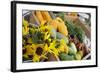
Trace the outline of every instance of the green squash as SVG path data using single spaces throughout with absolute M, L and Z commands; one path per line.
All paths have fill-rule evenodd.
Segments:
M 62 34 L 58 32 L 56 32 L 56 38 L 59 39 L 64 39 L 67 45 L 69 42 L 68 37 L 67 37 Z
M 67 61 L 74 60 L 74 56 L 73 55 L 69 55 L 65 53 L 60 53 L 60 55 L 59 56 L 61 61 Z
M 69 54 L 71 55 L 75 55 L 77 53 L 77 49 L 74 43 L 72 41 L 69 45 Z
M 75 56 L 76 61 L 77 60 L 81 60 L 83 56 L 83 51 L 78 51 Z
M 51 35 L 55 40 L 56 38 L 56 31 L 53 27 L 51 31 Z

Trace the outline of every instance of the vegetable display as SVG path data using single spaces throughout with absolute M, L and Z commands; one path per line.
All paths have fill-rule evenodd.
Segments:
M 56 61 L 67 61 L 78 60 L 82 60 L 83 57 L 91 51 L 86 52 L 85 50 L 87 49 L 84 47 L 84 45 L 81 46 L 80 44 L 84 44 L 84 40 L 86 35 L 85 34 L 85 33 L 81 28 L 80 26 L 77 26 L 72 22 L 64 19 L 64 13 L 58 13 L 58 15 L 54 17 L 56 18 L 52 18 L 52 17 L 48 11 L 34 11 L 34 13 L 37 18 L 39 22 L 39 25 L 38 25 L 34 23 L 32 23 L 24 18 L 23 17 L 22 32 L 22 44 L 23 50 L 22 48 L 23 56 L 23 62 L 29 62 L 27 61 L 34 62 L 39 62 Z M 73 14 L 76 16 L 77 16 L 77 14 Z

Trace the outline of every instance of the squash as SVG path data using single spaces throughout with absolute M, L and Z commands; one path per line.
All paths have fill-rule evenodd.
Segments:
M 67 28 L 64 22 L 61 18 L 57 17 L 56 20 L 57 20 L 59 24 L 57 26 L 57 31 L 61 33 L 66 36 L 68 36 L 68 33 Z
M 52 36 L 55 40 L 56 38 L 56 31 L 53 27 L 51 30 L 51 38 Z
M 51 20 L 50 25 L 54 27 L 53 28 L 57 31 L 61 33 L 65 36 L 68 36 L 68 33 L 67 28 L 64 22 L 61 18 L 57 17 L 56 19 Z
M 55 19 L 54 19 L 50 21 L 50 25 L 56 30 L 57 30 L 57 25 L 60 23 Z
M 68 37 L 67 37 L 62 34 L 58 32 L 56 32 L 56 38 L 62 40 L 60 39 L 64 39 L 67 45 L 69 42 Z
M 75 60 L 74 56 L 73 55 L 69 55 L 65 53 L 60 53 L 60 57 L 59 55 L 61 61 L 68 61 Z
M 76 61 L 77 60 L 81 60 L 83 56 L 83 51 L 78 51 L 75 56 Z
M 77 53 L 77 49 L 74 43 L 72 41 L 69 45 L 69 54 L 71 55 L 75 55 Z

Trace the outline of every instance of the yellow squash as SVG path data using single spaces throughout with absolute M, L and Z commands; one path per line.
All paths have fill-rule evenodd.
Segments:
M 56 19 L 52 19 L 54 20 L 51 20 L 50 25 L 56 30 L 57 30 L 57 26 L 59 23 Z
M 61 33 L 66 36 L 68 36 L 68 31 L 66 26 L 64 22 L 61 18 L 57 17 L 56 20 L 60 23 L 58 24 L 57 25 L 57 31 Z

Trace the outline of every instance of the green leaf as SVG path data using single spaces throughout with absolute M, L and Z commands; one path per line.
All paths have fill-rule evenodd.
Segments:
M 32 39 L 33 43 L 37 43 L 40 44 L 44 42 L 43 39 L 44 33 L 43 33 L 39 31 L 35 31 L 32 35 Z

